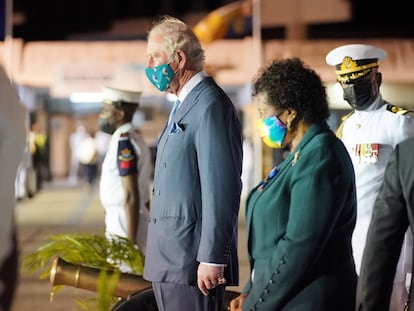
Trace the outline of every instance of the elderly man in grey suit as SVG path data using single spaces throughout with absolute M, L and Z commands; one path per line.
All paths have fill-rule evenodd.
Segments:
M 414 228 L 414 138 L 409 138 L 397 145 L 391 155 L 385 171 L 384 180 L 374 205 L 372 217 L 368 232 L 366 246 L 364 250 L 360 276 L 358 282 L 356 306 L 356 310 L 363 311 L 386 311 L 390 310 L 390 301 L 397 264 L 403 244 L 405 232 L 409 228 L 412 232 Z M 411 278 L 409 298 L 404 310 L 414 311 L 413 294 L 413 278 Z
M 174 94 L 178 99 L 171 112 L 170 117 L 158 140 L 154 177 L 153 193 L 148 230 L 147 249 L 144 271 L 144 278 L 151 281 L 159 310 L 164 311 L 213 311 L 221 310 L 225 291 L 225 285 L 238 285 L 237 229 L 241 190 L 242 146 L 242 130 L 233 104 L 223 90 L 203 71 L 204 63 L 204 52 L 195 34 L 185 23 L 167 15 L 151 29 L 148 36 L 147 49 L 148 60 L 146 71 L 147 77 L 158 90 Z

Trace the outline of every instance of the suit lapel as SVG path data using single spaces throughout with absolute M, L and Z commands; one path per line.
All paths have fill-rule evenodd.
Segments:
M 172 122 L 180 122 L 185 115 L 199 102 L 199 97 L 203 90 L 207 87 L 211 86 L 211 85 L 213 81 L 211 77 L 206 77 L 195 86 L 193 90 L 189 93 L 182 103 L 180 107 L 175 114 L 172 119 Z
M 199 101 L 199 96 L 206 87 L 210 86 L 213 81 L 211 77 L 206 77 L 198 84 L 194 88 L 186 97 L 177 111 L 172 118 L 170 124 L 166 123 L 158 141 L 157 147 L 158 151 L 162 155 L 165 146 L 168 140 L 170 135 L 169 135 L 171 127 L 174 122 L 179 123 L 182 119 Z
M 293 155 L 289 154 L 287 158 L 278 166 L 278 172 L 268 183 L 263 191 L 256 193 L 255 198 L 254 196 L 254 201 L 249 202 L 249 205 L 252 207 L 247 209 L 246 219 L 246 223 L 247 235 L 248 237 L 250 232 L 251 226 L 250 227 L 253 211 L 256 205 L 257 200 L 261 197 L 264 192 L 265 192 L 266 188 L 270 188 L 270 186 L 274 183 L 276 179 L 280 178 L 291 165 L 289 164 L 291 163 L 293 159 Z M 256 192 L 260 184 L 253 189 L 254 192 Z

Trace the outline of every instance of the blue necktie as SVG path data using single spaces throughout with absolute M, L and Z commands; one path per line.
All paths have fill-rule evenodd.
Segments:
M 177 99 L 175 103 L 174 104 L 169 116 L 168 123 L 169 125 L 170 123 L 172 118 L 178 109 L 181 103 L 178 99 Z

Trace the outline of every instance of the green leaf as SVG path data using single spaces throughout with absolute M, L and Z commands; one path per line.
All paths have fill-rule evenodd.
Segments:
M 97 268 L 102 270 L 99 277 L 97 292 L 97 298 L 95 302 L 96 307 L 91 309 L 91 301 L 79 300 L 75 300 L 78 306 L 84 310 L 95 309 L 105 311 L 110 310 L 111 306 L 118 300 L 111 295 L 119 279 L 120 274 L 127 265 L 133 274 L 143 275 L 144 262 L 145 258 L 143 253 L 129 239 L 114 235 L 108 239 L 104 234 L 100 235 L 87 233 L 71 233 L 69 234 L 62 234 L 52 235 L 49 241 L 40 247 L 34 252 L 23 257 L 22 262 L 22 273 L 34 273 L 40 271 L 40 279 L 50 278 L 52 261 L 57 257 L 61 257 L 64 261 L 74 264 L 79 264 Z M 62 285 L 57 285 L 52 288 L 50 295 L 52 301 L 55 295 L 62 287 Z M 105 270 L 116 271 L 109 277 Z

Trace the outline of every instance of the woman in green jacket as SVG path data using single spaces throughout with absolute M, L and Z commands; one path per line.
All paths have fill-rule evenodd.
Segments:
M 230 303 L 230 310 L 254 310 L 277 311 L 281 310 L 310 311 L 338 310 L 349 311 L 354 309 L 357 278 L 352 253 L 351 238 L 356 218 L 356 193 L 353 168 L 347 152 L 342 143 L 329 128 L 326 121 L 330 115 L 325 88 L 319 76 L 297 57 L 273 62 L 260 73 L 253 86 L 253 101 L 257 106 L 260 116 L 258 127 L 260 135 L 265 144 L 273 148 L 289 147 L 290 153 L 281 164 L 273 168 L 267 177 L 250 192 L 246 206 L 246 227 L 248 239 L 248 256 L 251 268 L 251 275 L 241 294 Z

